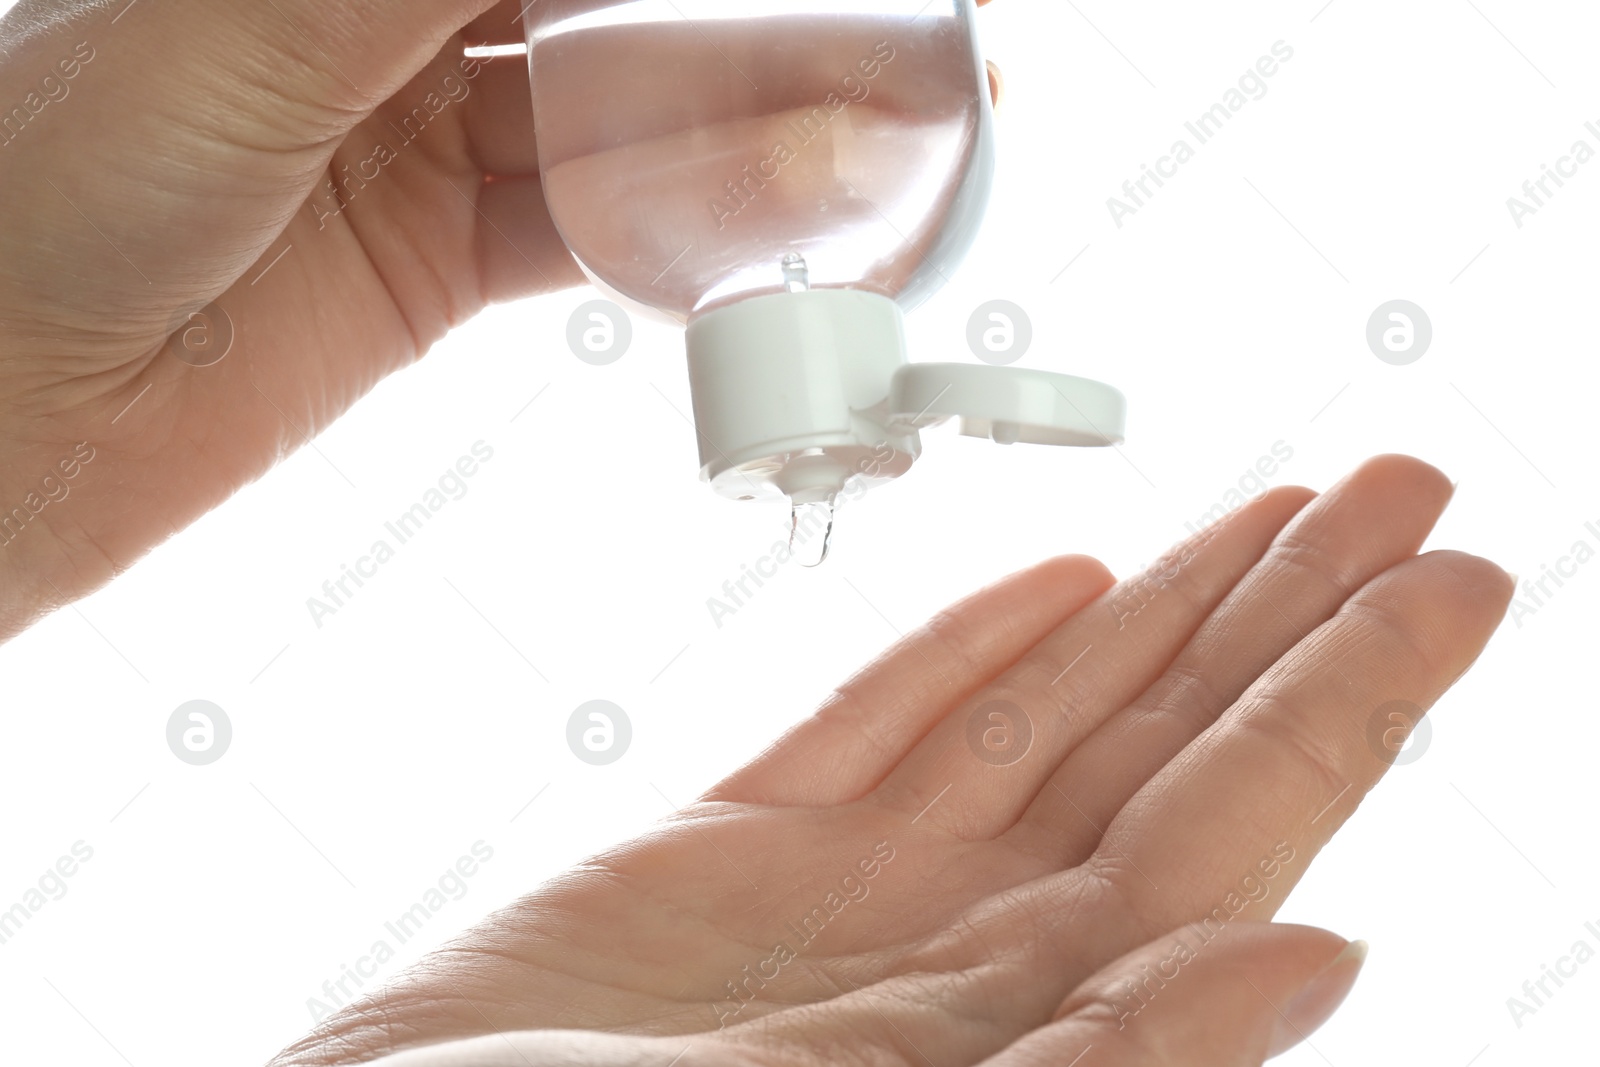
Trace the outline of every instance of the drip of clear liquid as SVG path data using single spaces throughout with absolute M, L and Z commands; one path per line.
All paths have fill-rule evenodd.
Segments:
M 804 257 L 797 253 L 790 253 L 784 257 L 781 264 L 786 290 L 792 293 L 804 292 L 809 290 L 809 269 Z
M 818 566 L 827 559 L 834 522 L 834 501 L 830 496 L 828 500 L 793 504 L 789 548 L 792 555 L 803 567 L 812 568 Z

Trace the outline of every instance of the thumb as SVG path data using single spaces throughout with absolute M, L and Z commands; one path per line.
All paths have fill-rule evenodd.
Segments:
M 1335 1012 L 1354 984 L 1367 952 L 1364 941 L 1347 941 L 1318 927 L 1237 921 L 1217 931 L 1192 925 L 1134 950 L 1082 982 L 1060 1006 L 1053 1021 L 986 1062 L 986 1067 L 1061 1067 L 1126 1067 L 1154 1063 L 1175 1067 L 1254 1067 L 1303 1041 Z

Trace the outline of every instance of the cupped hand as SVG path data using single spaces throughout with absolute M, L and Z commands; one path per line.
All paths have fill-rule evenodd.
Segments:
M 1139 1025 L 1161 1000 L 1199 1005 L 1219 997 L 1248 1019 L 1232 1057 L 1171 1063 L 1256 1063 L 1294 1018 L 1283 998 L 1343 948 L 1333 934 L 1265 926 L 1321 848 L 1395 758 L 1398 722 L 1412 722 L 1473 664 L 1508 606 L 1512 580 L 1493 563 L 1451 550 L 1416 554 L 1454 491 L 1440 471 L 1406 456 L 1373 458 L 1328 492 L 1277 488 L 1172 550 L 1145 572 L 1119 584 L 1092 558 L 1063 556 L 1012 576 L 946 610 L 854 677 L 768 751 L 653 832 L 595 858 L 506 909 L 377 995 L 336 1016 L 275 1061 L 275 1067 L 353 1063 L 454 1041 L 474 1056 L 505 1034 L 533 1042 L 601 1041 L 557 1030 L 632 1036 L 713 1053 L 730 1042 L 812 1055 L 771 1063 L 980 1064 L 1069 1063 L 1079 1049 L 1056 1047 L 1050 1035 L 1094 1036 L 1104 1056 L 1211 1026 L 1175 1008 L 1164 1028 Z M 1170 978 L 1182 998 L 1112 965 L 1139 950 L 1155 974 L 1182 974 L 1175 940 L 1185 941 L 1207 979 Z M 1239 993 L 1248 976 L 1271 1012 Z M 1081 1066 L 1146 1061 L 1086 1058 Z

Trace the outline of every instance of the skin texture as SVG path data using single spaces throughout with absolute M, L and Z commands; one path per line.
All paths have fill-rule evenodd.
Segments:
M 661 1063 L 691 1045 L 681 1063 L 917 1065 L 934 1048 L 941 1063 L 1066 1063 L 1093 1042 L 1083 1064 L 1254 1064 L 1286 1038 L 1272 1029 L 1294 986 L 1341 951 L 1343 940 L 1321 931 L 1263 926 L 1398 752 L 1369 740 L 1372 716 L 1393 699 L 1428 707 L 1474 662 L 1506 611 L 1513 583 L 1495 564 L 1456 551 L 1417 552 L 1454 490 L 1439 470 L 1406 456 L 1378 456 L 1320 496 L 1301 488 L 1277 488 L 1166 554 L 1147 572 L 1117 584 L 1096 560 L 1066 555 L 1005 579 L 944 611 L 841 686 L 813 717 L 655 831 L 594 858 L 506 909 L 374 997 L 338 1015 L 275 1061 L 275 1067 L 360 1063 L 393 1052 L 398 1065 L 512 1062 L 506 1041 L 535 1063 Z M 1178 978 L 1125 1021 L 1136 1000 L 1113 995 L 1130 951 L 1171 959 L 1175 938 L 1188 936 L 1201 979 Z M 993 701 L 1031 724 L 1031 744 L 1003 750 L 1010 763 L 981 758 L 968 737 L 975 713 L 985 725 Z M 798 934 L 793 927 L 821 906 L 831 913 Z M 1181 930 L 1210 918 L 1211 941 Z
M 514 37 L 517 7 L 480 0 L 273 0 L 179 0 L 123 5 L 24 0 L 0 25 L 0 107 L 22 102 L 83 43 L 93 50 L 60 101 L 47 104 L 0 152 L 0 195 L 9 210 L 0 240 L 0 507 L 20 503 L 78 442 L 90 442 L 96 456 L 73 481 L 70 501 L 49 506 L 0 552 L 0 637 L 11 636 L 43 612 L 95 589 L 310 439 L 389 373 L 411 364 L 450 329 L 494 301 L 558 290 L 585 280 L 551 226 L 540 188 L 525 62 L 513 56 L 484 64 L 463 100 L 451 103 L 341 210 L 325 184 L 357 164 L 457 68 L 464 43 Z M 234 349 L 217 365 L 199 369 L 174 356 L 168 338 L 190 311 L 219 307 L 234 327 Z
M 1456 552 L 1416 554 L 1451 493 L 1441 472 L 1411 457 L 1378 456 L 1321 496 L 1297 487 L 1274 490 L 1121 584 L 1089 557 L 1054 558 L 954 605 L 843 685 L 816 715 L 663 826 L 552 881 L 281 1055 L 277 1067 L 384 1061 L 392 1067 L 504 1064 L 926 1064 L 925 1049 L 943 1064 L 1253 1064 L 1322 1021 L 1355 975 L 1340 963 L 1308 1015 L 1290 1004 L 1346 946 L 1334 934 L 1265 922 L 1393 757 L 1367 740 L 1371 714 L 1391 699 L 1429 707 L 1475 660 L 1504 613 L 1512 583 L 1493 563 Z M 0 23 L 0 106 L 24 100 L 77 55 L 70 94 L 41 107 L 0 153 L 0 418 L 0 502 L 21 502 L 86 443 L 70 498 L 48 504 L 0 549 L 0 638 L 104 582 L 316 434 L 371 387 L 490 302 L 570 287 L 582 278 L 544 213 L 522 62 L 490 62 L 381 175 L 330 213 L 327 186 L 459 66 L 462 45 L 516 39 L 515 6 L 476 0 L 172 0 L 134 5 L 26 0 Z M 199 308 L 235 333 L 227 359 L 200 369 L 174 355 L 173 331 Z M 1146 1005 L 1125 994 L 1182 941 L 1195 953 Z M 789 929 L 821 908 L 814 938 Z
M 1137 949 L 1088 981 L 1063 1004 L 1053 1020 L 982 1062 L 993 1067 L 1057 1067 L 1064 1064 L 1159 1064 L 1163 1067 L 1227 1067 L 1260 1063 L 1263 1056 L 1284 1047 L 1275 1032 L 1285 1024 L 1275 1005 L 1288 1005 L 1306 985 L 1327 977 L 1338 996 L 1348 989 L 1356 963 L 1342 961 L 1339 938 L 1314 928 L 1245 922 L 1188 964 L 1125 1027 L 1118 1024 L 1124 985 L 1141 980 L 1166 957 L 1166 944 Z M 917 1020 L 896 1009 L 890 989 L 846 996 L 804 1016 L 803 1022 L 680 1038 L 643 1037 L 570 1031 L 508 1032 L 401 1053 L 377 1061 L 385 1067 L 519 1067 L 568 1064 L 651 1067 L 669 1063 L 697 1067 L 760 1067 L 859 1062 L 894 1063 L 929 1062 L 913 1044 L 943 1052 L 936 1033 L 922 1033 Z M 902 1051 L 884 1051 L 886 1030 L 892 1030 Z

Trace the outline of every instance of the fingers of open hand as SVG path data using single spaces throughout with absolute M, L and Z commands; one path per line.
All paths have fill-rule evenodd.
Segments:
M 1396 699 L 1426 710 L 1473 663 L 1502 618 L 1513 588 L 1509 575 L 1487 560 L 1454 551 L 1435 551 L 1405 561 L 1372 580 L 1258 679 L 1220 718 L 1142 788 L 1113 823 L 1090 865 L 1113 886 L 1131 937 L 1206 915 L 1264 917 L 1273 914 L 1315 855 L 1392 763 L 1392 751 L 1373 744 L 1369 732 L 1374 714 Z
M 1066 758 L 1007 838 L 1064 867 L 1083 861 L 1098 844 L 1101 832 L 1130 797 L 1241 695 L 1247 687 L 1372 578 L 1417 552 L 1454 492 L 1448 480 L 1436 468 L 1408 456 L 1389 455 L 1372 458 L 1304 509 L 1279 533 L 1264 556 L 1226 596 L 1154 684 L 1106 720 Z M 1141 611 L 1128 625 L 1149 626 L 1157 623 Z
M 796 726 L 763 755 L 716 787 L 710 798 L 786 805 L 839 803 L 857 798 L 878 784 L 960 700 L 1004 670 L 1114 582 L 1104 565 L 1087 556 L 1062 556 L 1015 573 L 956 603 L 910 634 L 837 689 L 813 717 Z
M 984 1062 L 984 1067 L 1109 1067 L 1253 1067 L 1303 1040 L 1333 1013 L 1352 987 L 1364 957 L 1364 946 L 1312 927 L 1242 922 L 1220 934 L 1189 926 L 1139 947 L 1082 982 L 1061 1006 L 1054 1021 L 1032 1032 Z
M 915 813 L 941 792 L 944 796 L 928 817 L 933 823 L 970 840 L 998 835 L 1012 825 L 1044 786 L 1062 759 L 1102 721 L 1132 701 L 1170 661 L 1216 606 L 1261 557 L 1278 532 L 1311 496 L 1309 490 L 1276 490 L 1176 547 L 1141 575 L 1118 584 L 1057 627 L 1003 673 L 956 704 L 893 772 L 877 792 L 878 800 L 891 807 Z

